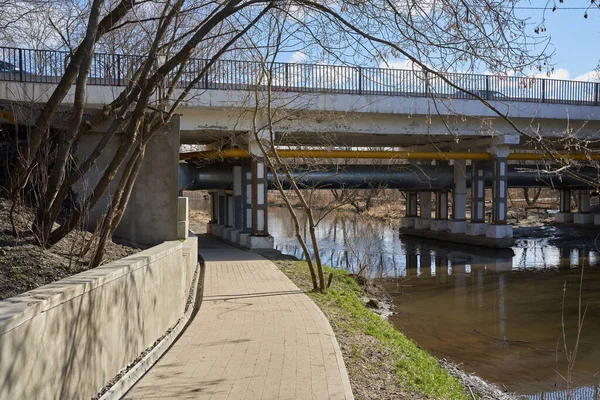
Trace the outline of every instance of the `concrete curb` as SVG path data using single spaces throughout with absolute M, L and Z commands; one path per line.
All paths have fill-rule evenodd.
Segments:
M 190 300 L 184 314 L 175 325 L 146 355 L 133 366 L 108 389 L 98 400 L 117 400 L 122 398 L 152 367 L 168 350 L 185 330 L 193 319 L 197 313 L 202 301 L 205 269 L 205 261 L 199 254 L 195 276 L 195 280 L 192 284 L 192 291 L 190 294 Z

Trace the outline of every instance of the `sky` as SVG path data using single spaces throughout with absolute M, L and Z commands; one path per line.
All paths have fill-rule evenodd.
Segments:
M 546 31 L 540 34 L 550 38 L 550 44 L 546 53 L 554 53 L 551 60 L 554 71 L 549 77 L 556 79 L 589 80 L 597 80 L 599 75 L 593 71 L 600 61 L 600 8 L 594 4 L 589 7 L 591 0 L 563 0 L 563 2 L 550 0 L 522 0 L 518 5 L 517 15 L 528 20 L 528 32 L 535 36 L 534 29 L 542 23 Z M 412 64 L 408 60 L 400 59 L 390 59 L 388 67 L 402 69 L 412 69 Z M 286 57 L 284 61 L 299 62 L 306 61 L 306 55 L 299 51 Z M 547 73 L 543 72 L 535 75 L 541 77 L 547 77 Z M 587 18 L 583 17 L 587 9 Z M 556 11 L 551 11 L 556 4 Z M 593 0 L 598 4 L 599 0 Z M 386 66 L 382 63 L 382 67 Z
M 551 37 L 551 46 L 555 53 L 552 59 L 555 68 L 555 72 L 552 77 L 558 79 L 570 79 L 583 78 L 598 65 L 600 58 L 600 9 L 593 5 L 587 13 L 588 17 L 584 18 L 585 10 L 568 8 L 586 8 L 591 0 L 566 0 L 562 3 L 556 2 L 557 11 L 551 12 L 554 3 L 543 0 L 521 1 L 522 7 L 540 8 L 548 5 L 549 9 L 545 13 L 541 10 L 521 9 L 517 11 L 520 16 L 530 18 L 531 28 L 543 21 L 546 29 L 545 33 Z

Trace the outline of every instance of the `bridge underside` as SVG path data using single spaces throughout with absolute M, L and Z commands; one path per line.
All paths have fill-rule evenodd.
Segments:
M 509 163 L 507 156 L 511 150 L 535 150 L 536 141 L 518 134 L 508 121 L 492 113 L 477 100 L 438 101 L 426 98 L 321 94 L 286 94 L 277 101 L 287 106 L 279 114 L 275 128 L 276 145 L 289 148 L 349 148 L 353 149 L 378 148 L 425 152 L 486 152 L 492 155 L 490 162 L 453 160 L 451 182 L 444 187 L 406 188 L 406 216 L 402 229 L 403 233 L 505 248 L 512 243 L 512 228 L 507 222 L 507 190 L 509 186 Z M 212 150 L 235 148 L 247 149 L 253 156 L 248 160 L 236 160 L 231 168 L 231 187 L 215 187 L 212 193 L 212 217 L 209 232 L 246 247 L 271 247 L 273 242 L 268 232 L 268 172 L 261 154 L 253 143 L 254 120 L 266 125 L 265 114 L 255 115 L 246 95 L 238 91 L 204 90 L 182 106 L 179 124 L 179 144 L 203 145 Z M 600 147 L 600 112 L 598 107 L 513 102 L 509 104 L 491 101 L 494 106 L 508 114 L 514 124 L 533 138 L 542 137 L 558 152 L 578 139 L 585 139 L 589 148 Z M 40 106 L 52 90 L 52 85 L 28 84 L 6 84 L 6 93 L 0 95 L 0 124 L 32 124 Z M 561 195 L 564 200 L 556 221 L 594 223 L 594 216 L 589 213 L 589 190 L 581 190 L 578 214 L 571 214 L 568 191 L 573 188 L 565 188 Z M 119 93 L 118 88 L 90 87 L 87 115 L 110 101 Z M 492 188 L 493 211 L 491 220 L 487 221 L 480 211 L 484 205 L 486 188 Z M 146 192 L 139 197 L 148 200 L 143 209 L 151 211 L 165 206 L 152 201 Z M 160 175 L 177 173 L 177 166 L 169 157 L 169 167 L 161 170 Z M 54 120 L 54 129 L 65 129 L 67 118 Z M 177 202 L 175 191 L 169 186 L 168 197 Z M 97 126 L 91 136 L 102 133 L 107 127 Z M 152 185 L 156 178 L 148 174 L 146 184 Z M 67 99 L 63 107 L 65 117 L 70 107 Z M 467 203 L 471 204 L 471 217 L 467 220 Z M 173 143 L 169 142 L 166 151 L 174 152 Z M 472 198 L 467 199 L 467 185 L 471 188 Z M 172 237 L 174 231 L 170 225 L 167 236 Z M 470 163 L 470 178 L 467 182 L 467 167 Z M 177 215 L 173 207 L 168 207 L 170 214 Z M 104 168 L 99 164 L 96 174 Z M 83 143 L 92 139 L 82 138 Z

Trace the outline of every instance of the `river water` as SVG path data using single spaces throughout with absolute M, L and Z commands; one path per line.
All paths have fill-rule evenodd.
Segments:
M 335 212 L 324 217 L 318 226 L 317 232 L 324 262 L 328 265 L 356 272 L 360 264 L 392 295 L 398 313 L 389 319 L 400 330 L 434 355 L 461 364 L 463 368 L 529 399 L 599 399 L 600 366 L 600 256 L 594 244 L 595 232 L 552 227 L 515 229 L 516 243 L 512 250 L 496 251 L 488 249 L 399 236 L 396 229 L 386 223 L 365 219 L 349 213 Z M 294 237 L 291 220 L 286 209 L 271 207 L 269 214 L 269 228 L 279 251 L 303 257 Z M 578 343 L 578 313 L 584 316 Z M 580 309 L 579 304 L 581 267 L 584 271 Z M 567 354 L 575 360 L 573 368 L 568 368 Z

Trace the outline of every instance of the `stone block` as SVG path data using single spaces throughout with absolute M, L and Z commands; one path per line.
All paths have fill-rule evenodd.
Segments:
M 229 230 L 228 237 L 225 239 L 233 243 L 238 243 L 238 235 L 240 234 L 240 230 L 232 229 L 230 232 Z
M 467 222 L 465 221 L 451 221 L 453 220 L 447 222 L 449 223 L 447 224 L 449 232 L 462 234 L 466 233 Z
M 486 237 L 491 238 L 497 239 L 512 238 L 513 236 L 513 229 L 512 225 L 487 225 L 486 230 Z
M 248 246 L 248 239 L 250 236 L 250 234 L 248 233 L 240 233 L 238 236 L 237 243 L 242 247 L 247 248 Z
M 229 241 L 230 233 L 235 229 L 232 227 L 224 227 L 221 233 L 221 238 L 225 240 Z
M 433 219 L 435 220 L 431 220 L 431 225 L 429 230 L 439 232 L 443 232 L 447 231 L 448 227 L 448 220 L 437 220 Z
M 594 222 L 594 214 L 586 213 L 575 213 L 573 216 L 573 222 L 576 224 L 593 224 Z
M 271 236 L 255 236 L 249 235 L 247 241 L 246 247 L 252 250 L 257 249 L 274 249 L 274 238 Z
M 560 212 L 555 214 L 555 222 L 559 223 L 572 222 L 573 220 L 573 213 L 564 213 Z
M 472 222 L 466 224 L 466 232 L 464 232 L 468 235 L 475 236 L 485 236 L 486 234 L 486 228 L 488 224 L 484 223 L 476 223 Z
M 416 217 L 405 217 L 401 222 L 401 227 L 404 228 L 414 228 L 415 226 L 415 220 L 418 218 Z
M 431 218 L 416 218 L 414 222 L 414 228 L 417 229 L 427 230 L 430 229 L 431 225 Z

